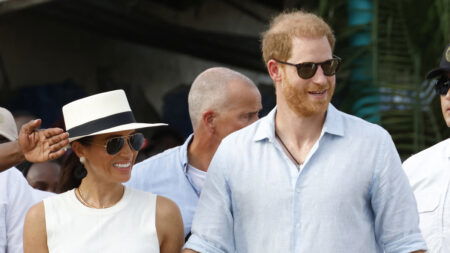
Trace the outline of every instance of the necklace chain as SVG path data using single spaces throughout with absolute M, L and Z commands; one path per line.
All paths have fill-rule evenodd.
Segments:
M 81 191 L 81 188 L 80 187 L 76 188 L 76 190 L 78 192 L 79 198 L 78 198 L 82 203 L 82 204 L 88 207 L 98 209 L 102 209 L 110 207 L 111 206 L 103 206 L 97 207 L 87 202 L 84 197 Z M 124 192 L 124 188 L 123 191 L 122 196 Z M 115 204 L 114 202 L 113 206 Z
M 293 159 L 297 166 L 298 165 L 302 165 L 303 163 L 304 162 L 299 162 L 293 155 L 288 148 L 284 143 L 281 138 L 280 138 L 276 132 L 275 133 L 276 137 L 277 137 L 281 144 L 287 152 L 292 159 Z
M 79 199 L 82 203 L 84 205 L 91 208 L 103 209 L 104 208 L 103 206 L 99 207 L 96 207 L 88 203 L 84 198 L 82 193 L 80 189 L 80 187 L 78 187 L 77 190 L 79 197 Z

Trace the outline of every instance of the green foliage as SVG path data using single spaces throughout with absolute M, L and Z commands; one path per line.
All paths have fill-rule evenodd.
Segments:
M 450 0 L 421 1 L 417 0 L 373 0 L 373 21 L 370 25 L 348 26 L 348 15 L 344 1 L 328 1 L 322 0 L 319 4 L 318 12 L 330 22 L 335 30 L 338 41 L 335 52 L 344 59 L 344 63 L 338 75 L 337 86 L 334 102 L 342 110 L 370 121 L 379 123 L 390 132 L 402 158 L 406 158 L 411 155 L 448 137 L 449 131 L 442 119 L 439 102 L 439 98 L 434 92 L 432 83 L 425 80 L 425 74 L 437 65 L 443 49 L 446 44 L 450 42 Z M 368 28 L 372 31 L 372 45 L 357 47 L 349 45 L 353 35 Z M 365 65 L 369 79 L 362 81 L 358 81 L 351 78 L 353 70 Z M 367 57 L 371 58 L 361 61 L 361 57 Z

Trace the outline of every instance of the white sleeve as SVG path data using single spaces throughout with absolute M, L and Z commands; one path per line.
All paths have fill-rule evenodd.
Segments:
M 22 174 L 15 168 L 8 169 L 9 174 L 6 181 L 7 183 L 7 189 L 6 225 L 7 253 L 23 253 L 23 228 L 25 215 L 34 202 L 34 198 L 32 193 L 32 189 Z

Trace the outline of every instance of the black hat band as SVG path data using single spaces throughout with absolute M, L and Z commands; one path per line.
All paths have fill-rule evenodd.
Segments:
M 87 135 L 107 129 L 122 125 L 133 123 L 136 123 L 133 113 L 130 111 L 125 111 L 127 112 L 118 113 L 94 120 L 72 128 L 68 130 L 69 136 L 71 138 L 79 136 L 83 136 Z

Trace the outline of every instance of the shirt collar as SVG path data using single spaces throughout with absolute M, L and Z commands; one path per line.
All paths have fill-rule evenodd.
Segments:
M 327 113 L 324 125 L 323 132 L 327 133 L 340 136 L 344 136 L 344 121 L 343 117 L 342 112 L 339 111 L 330 103 L 328 107 Z
M 341 112 L 339 111 L 330 103 L 327 110 L 326 117 L 322 131 L 331 134 L 340 136 L 344 136 L 344 127 L 343 116 Z M 259 124 L 254 136 L 253 140 L 256 141 L 267 139 L 272 143 L 275 139 L 275 124 L 276 106 L 271 112 L 260 120 L 260 124 Z
M 190 134 L 179 150 L 179 161 L 181 161 L 182 166 L 184 174 L 185 173 L 187 173 L 188 157 L 188 149 L 189 145 L 193 138 L 193 134 Z
M 267 139 L 272 143 L 275 139 L 275 119 L 276 111 L 276 107 L 270 111 L 266 116 L 260 119 L 260 123 L 257 127 L 253 140 L 256 141 Z

